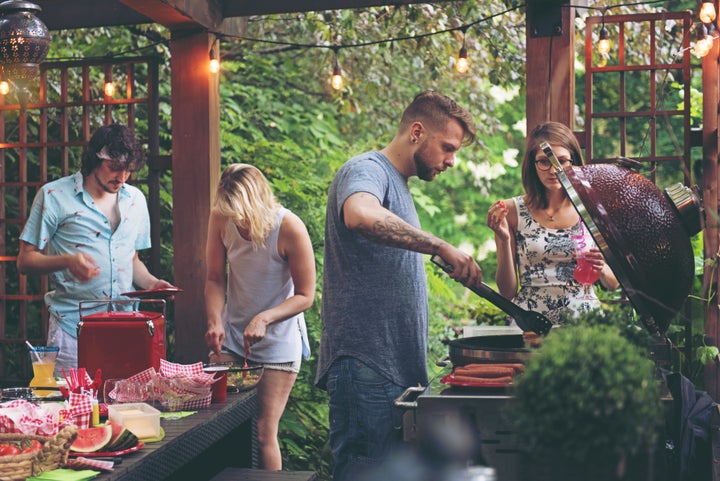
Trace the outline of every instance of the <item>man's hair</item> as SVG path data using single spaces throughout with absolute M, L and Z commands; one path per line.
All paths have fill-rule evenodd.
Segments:
M 449 97 L 437 92 L 428 90 L 419 93 L 403 112 L 400 124 L 400 129 L 406 129 L 414 122 L 419 121 L 429 128 L 435 130 L 445 129 L 448 120 L 456 120 L 461 126 L 464 132 L 463 141 L 464 146 L 470 145 L 476 141 L 476 131 L 471 114 Z
M 122 124 L 115 123 L 101 127 L 95 131 L 82 155 L 81 171 L 84 176 L 88 175 L 98 167 L 105 160 L 112 160 L 114 168 L 135 172 L 141 169 L 145 164 L 145 156 L 141 145 L 130 130 Z

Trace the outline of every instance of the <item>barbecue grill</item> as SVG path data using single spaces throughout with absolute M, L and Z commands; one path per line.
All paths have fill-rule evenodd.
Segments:
M 678 313 L 691 290 L 694 273 L 694 262 L 690 238 L 702 229 L 703 214 L 696 191 L 679 184 L 661 191 L 638 172 L 639 164 L 628 159 L 620 159 L 614 164 L 561 167 L 549 145 L 543 145 L 544 150 L 575 207 L 620 282 L 623 291 L 639 315 L 646 329 L 658 339 L 652 354 L 653 360 L 662 365 L 669 359 L 670 347 L 664 336 L 672 318 Z M 440 426 L 473 426 L 479 445 L 469 463 L 490 465 L 496 469 L 498 481 L 520 481 L 519 448 L 512 429 L 512 414 L 508 408 L 512 393 L 509 388 L 465 388 L 429 385 L 407 389 L 395 402 L 396 406 L 406 409 L 403 420 L 403 434 L 406 442 L 417 442 L 430 435 Z M 483 362 L 487 351 L 495 350 L 483 344 L 480 348 L 482 356 L 460 349 L 452 363 Z M 513 345 L 514 360 L 522 362 L 523 357 L 532 353 Z M 461 345 L 466 345 L 478 336 L 461 340 Z M 507 353 L 490 355 L 502 360 Z M 656 473 L 655 480 L 662 479 L 662 473 Z M 666 398 L 666 407 L 671 404 L 672 398 Z M 513 313 L 498 305 L 512 317 Z

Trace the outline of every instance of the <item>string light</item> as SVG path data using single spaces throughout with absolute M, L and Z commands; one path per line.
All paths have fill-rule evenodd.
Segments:
M 716 13 L 714 3 L 714 1 L 704 0 L 701 7 L 699 14 L 699 20 L 704 24 L 711 24 L 716 18 Z
M 0 95 L 6 95 L 8 94 L 10 90 L 10 86 L 8 82 L 3 80 L 4 81 L 0 81 Z
M 612 41 L 611 43 L 609 31 L 603 22 L 600 32 L 599 39 L 597 46 L 597 51 L 602 55 L 608 55 L 612 46 Z
M 334 90 L 338 91 L 342 89 L 343 85 L 343 79 L 338 57 L 338 50 L 336 47 L 334 50 L 334 62 L 331 80 L 331 85 Z
M 701 24 L 698 28 L 698 39 L 694 48 L 694 54 L 699 58 L 706 56 L 712 48 L 714 40 L 715 29 L 714 24 L 710 23 L 709 25 Z
M 458 54 L 456 65 L 456 69 L 459 73 L 463 74 L 467 72 L 469 68 L 468 56 L 466 46 L 466 31 L 467 30 L 463 29 L 463 42 Z
M 209 66 L 208 66 L 210 74 L 217 74 L 220 70 L 220 61 L 215 52 L 215 47 L 216 43 L 219 43 L 219 37 L 216 37 L 211 46 L 209 53 Z
M 209 57 L 209 69 L 210 73 L 215 74 L 219 72 L 220 68 L 220 64 L 219 59 L 216 58 L 214 50 L 210 50 Z
M 106 97 L 113 97 L 115 93 L 115 86 L 113 82 L 112 81 L 110 72 L 106 72 L 105 77 L 104 88 L 104 92 Z

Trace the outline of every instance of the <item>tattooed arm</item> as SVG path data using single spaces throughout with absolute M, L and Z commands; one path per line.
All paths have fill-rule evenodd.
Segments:
M 438 255 L 455 269 L 449 274 L 451 278 L 465 285 L 478 285 L 482 280 L 482 270 L 472 257 L 441 239 L 429 233 L 414 227 L 390 211 L 383 207 L 375 196 L 362 192 L 351 195 L 346 201 L 343 206 L 344 223 L 348 229 L 358 232 L 373 242 L 389 246 L 410 250 L 424 254 Z

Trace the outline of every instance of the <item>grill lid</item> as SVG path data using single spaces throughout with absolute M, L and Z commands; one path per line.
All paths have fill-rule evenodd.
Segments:
M 694 259 L 690 238 L 702 230 L 703 212 L 696 190 L 679 183 L 661 191 L 648 179 L 636 171 L 642 164 L 630 159 L 620 158 L 613 164 L 598 164 L 562 167 L 548 143 L 544 141 L 540 146 L 553 165 L 556 174 L 627 296 L 648 330 L 654 334 L 664 334 L 673 318 L 681 308 L 690 292 L 694 276 Z

